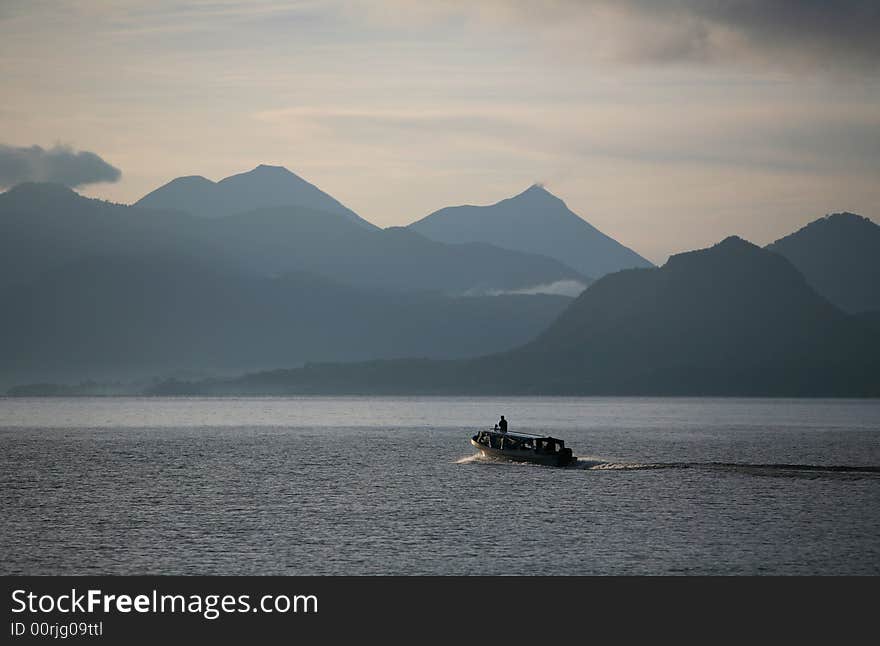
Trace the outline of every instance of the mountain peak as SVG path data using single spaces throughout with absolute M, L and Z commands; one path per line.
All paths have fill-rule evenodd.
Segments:
M 802 238 L 822 237 L 832 230 L 844 235 L 858 236 L 860 232 L 865 232 L 869 235 L 875 235 L 880 227 L 869 218 L 853 213 L 845 212 L 830 213 L 811 222 L 795 232 L 773 242 L 768 247 L 776 251 L 788 245 L 790 241 Z
M 143 208 L 155 210 L 178 210 L 202 217 L 222 217 L 266 208 L 287 207 L 296 207 L 342 215 L 368 229 L 375 229 L 374 225 L 364 220 L 337 200 L 283 166 L 260 164 L 251 170 L 226 177 L 216 183 L 197 175 L 177 178 L 141 198 L 135 205 Z
M 534 183 L 525 190 L 509 199 L 510 200 L 549 201 L 558 202 L 564 204 L 561 199 L 549 192 L 542 183 Z
M 53 202 L 63 201 L 82 197 L 69 187 L 58 183 L 42 182 L 25 182 L 16 185 L 7 190 L 3 195 L 7 196 L 11 199 L 22 199 L 33 202 L 35 200 L 42 202 L 48 201 Z
M 679 270 L 684 269 L 689 271 L 699 267 L 707 269 L 715 263 L 740 263 L 746 258 L 751 258 L 756 262 L 761 262 L 768 257 L 773 256 L 756 245 L 736 235 L 731 235 L 710 247 L 701 249 L 684 252 L 670 256 L 664 267 Z
M 548 256 L 568 265 L 585 276 L 596 278 L 625 268 L 653 266 L 650 262 L 606 235 L 568 208 L 564 201 L 551 193 L 540 183 L 534 183 L 521 193 L 487 206 L 465 205 L 441 209 L 410 225 L 413 230 L 436 241 L 455 244 L 459 243 L 482 242 L 517 251 Z
M 824 224 L 833 226 L 850 227 L 877 227 L 877 225 L 869 218 L 850 212 L 843 212 L 831 213 L 807 225 L 808 226 Z
M 217 184 L 222 184 L 239 183 L 257 180 L 267 181 L 290 182 L 294 182 L 297 184 L 307 184 L 303 179 L 283 166 L 275 166 L 264 164 L 260 164 L 250 170 L 221 179 Z
M 846 211 L 840 212 L 830 213 L 824 216 L 824 220 L 846 220 L 862 222 L 863 221 L 870 221 L 870 219 L 864 216 L 854 213 Z
M 250 173 L 273 174 L 296 175 L 284 166 L 276 165 L 260 164 L 250 171 Z
M 169 182 L 168 185 L 172 185 L 179 186 L 184 185 L 188 186 L 209 185 L 213 185 L 214 182 L 200 175 L 190 175 L 188 176 L 182 176 L 174 179 Z
M 732 235 L 725 238 L 714 246 L 714 248 L 731 249 L 729 250 L 740 249 L 759 249 L 758 246 L 736 235 Z
M 69 187 L 59 183 L 47 182 L 22 182 L 8 189 L 7 193 L 14 194 L 39 193 L 44 194 L 67 195 L 78 195 L 75 191 Z
M 767 249 L 783 256 L 796 266 L 817 291 L 839 307 L 851 313 L 880 309 L 880 291 L 876 288 L 880 281 L 880 226 L 868 218 L 849 212 L 841 212 L 826 215 L 811 222 L 800 229 L 768 245 Z

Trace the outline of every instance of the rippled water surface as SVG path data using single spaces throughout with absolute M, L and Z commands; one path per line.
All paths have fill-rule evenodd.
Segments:
M 570 398 L 305 398 L 0 399 L 0 574 L 184 573 L 230 574 L 880 574 L 880 400 L 812 400 Z M 467 438 L 477 429 L 490 427 L 504 413 L 514 430 L 547 433 L 563 438 L 581 460 L 568 469 L 475 460 Z

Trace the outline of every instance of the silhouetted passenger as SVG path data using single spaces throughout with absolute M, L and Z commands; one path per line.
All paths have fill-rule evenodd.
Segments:
M 504 416 L 502 415 L 498 424 L 501 433 L 506 433 L 507 431 L 508 426 L 507 421 L 506 421 Z

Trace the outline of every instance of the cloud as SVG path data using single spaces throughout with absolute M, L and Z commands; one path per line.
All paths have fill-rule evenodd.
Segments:
M 95 153 L 86 151 L 75 151 L 67 146 L 57 145 L 48 150 L 36 145 L 29 147 L 16 147 L 0 144 L 0 186 L 7 187 L 29 181 L 58 183 L 70 187 L 102 182 L 117 182 L 121 176 L 121 171 L 105 161 Z
M 772 52 L 788 49 L 794 50 L 797 56 L 804 58 L 828 58 L 869 65 L 880 60 L 880 40 L 876 37 L 880 26 L 880 5 L 874 0 L 837 0 L 831 3 L 824 0 L 741 0 L 734 2 L 719 0 L 690 0 L 683 4 L 686 10 L 706 23 L 734 30 L 742 36 L 748 46 Z
M 563 296 L 576 297 L 588 286 L 578 280 L 561 280 L 555 282 L 517 289 L 509 290 L 485 290 L 473 289 L 468 291 L 463 295 L 470 296 L 488 296 L 511 295 L 532 295 L 543 294 Z
M 876 75 L 880 58 L 880 3 L 874 0 L 672 0 L 663 3 L 652 0 L 554 0 L 538 4 L 527 0 L 485 0 L 477 4 L 460 0 L 436 0 L 429 9 L 408 0 L 386 0 L 383 14 L 370 9 L 380 20 L 392 12 L 398 21 L 405 15 L 418 24 L 436 23 L 444 16 L 457 16 L 469 23 L 501 30 L 515 28 L 577 63 L 581 59 L 636 64 L 703 63 L 708 64 L 741 63 L 763 67 L 784 67 L 790 69 L 824 69 Z
M 880 59 L 880 40 L 877 35 L 880 24 L 880 6 L 875 0 L 839 0 L 833 3 L 822 0 L 685 0 L 668 3 L 657 3 L 644 0 L 630 0 L 623 4 L 633 21 L 642 20 L 641 36 L 650 35 L 650 26 L 665 30 L 676 27 L 665 48 L 633 50 L 650 60 L 687 60 L 708 61 L 741 60 L 762 63 L 780 63 L 798 67 L 856 66 L 869 71 Z M 653 42 L 649 37 L 646 41 L 649 47 Z

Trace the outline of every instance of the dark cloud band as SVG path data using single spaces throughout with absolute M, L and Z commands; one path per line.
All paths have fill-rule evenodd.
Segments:
M 93 183 L 118 181 L 121 176 L 121 171 L 105 161 L 95 153 L 86 151 L 76 151 L 66 146 L 56 146 L 50 149 L 45 149 L 39 146 L 23 147 L 16 147 L 0 144 L 0 186 L 8 187 L 27 181 L 52 182 L 74 187 Z
M 540 4 L 523 0 L 484 0 L 476 10 L 472 2 L 448 0 L 451 6 L 490 22 L 512 18 L 538 32 L 548 27 L 552 42 L 572 54 L 593 57 L 606 61 L 642 64 L 746 62 L 766 66 L 779 65 L 790 68 L 844 70 L 850 73 L 876 75 L 880 58 L 880 2 L 876 0 L 653 0 L 557 0 Z M 405 0 L 385 0 L 399 7 Z
M 748 47 L 771 56 L 784 54 L 806 60 L 813 59 L 870 65 L 880 60 L 880 4 L 875 0 L 759 0 L 683 0 L 667 3 L 648 2 L 644 0 L 630 0 L 630 5 L 635 11 L 650 12 L 667 19 L 695 18 L 707 25 L 729 29 L 740 34 Z

